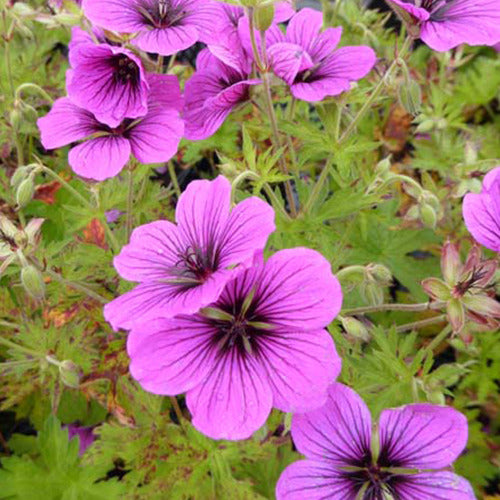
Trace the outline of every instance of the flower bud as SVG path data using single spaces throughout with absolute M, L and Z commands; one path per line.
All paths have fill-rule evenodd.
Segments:
M 22 120 L 22 115 L 19 109 L 15 108 L 11 110 L 10 115 L 10 123 L 12 127 L 12 128 L 15 132 L 19 131 Z
M 369 282 L 365 281 L 361 287 L 360 292 L 363 298 L 368 304 L 373 305 L 379 305 L 383 303 L 384 299 L 384 295 L 383 288 L 378 284 L 374 282 Z
M 267 31 L 271 25 L 274 18 L 275 9 L 273 3 L 266 5 L 261 5 L 257 7 L 254 12 L 254 20 L 256 29 L 260 31 Z
M 375 168 L 375 172 L 379 174 L 385 174 L 390 171 L 391 163 L 391 157 L 389 156 L 385 158 L 378 162 Z
M 416 128 L 416 132 L 419 133 L 424 133 L 432 131 L 435 127 L 435 121 L 432 119 L 424 119 Z
M 341 320 L 342 325 L 347 334 L 355 338 L 368 342 L 370 339 L 370 335 L 367 329 L 363 323 L 356 319 L 352 317 L 342 317 Z
M 419 206 L 420 218 L 425 227 L 432 228 L 430 229 L 435 229 L 437 224 L 437 215 L 435 210 L 430 204 L 424 203 Z
M 21 182 L 17 188 L 16 193 L 16 202 L 19 208 L 23 208 L 32 200 L 34 193 L 35 189 L 35 185 L 33 177 L 31 175 L 25 179 Z
M 368 266 L 367 265 L 367 269 L 371 275 L 380 285 L 387 286 L 392 283 L 392 274 L 390 270 L 384 265 L 380 264 L 372 264 Z
M 421 89 L 419 84 L 413 80 L 408 80 L 399 86 L 398 93 L 398 100 L 401 106 L 410 114 L 414 116 L 420 112 L 422 101 L 422 94 Z
M 440 405 L 444 405 L 446 404 L 444 395 L 443 394 L 442 390 L 438 389 L 434 389 L 436 390 L 428 391 L 426 393 L 429 402 L 435 404 Z
M 45 284 L 42 276 L 40 272 L 37 268 L 29 264 L 22 268 L 21 273 L 21 281 L 24 288 L 29 295 L 36 299 L 42 299 L 45 295 Z
M 17 188 L 21 182 L 27 178 L 31 170 L 30 166 L 21 166 L 16 169 L 10 180 L 10 185 L 15 188 Z
M 80 379 L 82 374 L 80 368 L 76 364 L 69 360 L 63 360 L 59 365 L 59 371 L 61 378 L 62 382 L 67 386 L 71 388 L 78 388 L 80 384 Z

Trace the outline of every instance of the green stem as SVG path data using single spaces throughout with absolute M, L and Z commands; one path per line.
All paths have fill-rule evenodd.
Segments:
M 433 352 L 436 347 L 441 344 L 441 342 L 445 340 L 448 336 L 451 333 L 452 329 L 450 325 L 448 325 L 435 337 L 434 337 L 432 341 L 427 345 L 425 349 L 427 355 Z
M 101 222 L 103 223 L 106 234 L 108 238 L 113 251 L 113 253 L 118 254 L 120 251 L 121 247 L 116 237 L 112 231 L 107 221 L 104 216 L 104 218 Z
M 303 209 L 303 213 L 309 213 L 316 201 L 328 177 L 328 174 L 331 167 L 333 161 L 332 157 L 329 157 L 325 165 L 322 170 L 320 175 L 316 183 L 313 188 L 311 195 L 305 205 Z
M 44 165 L 39 164 L 37 168 L 41 170 L 59 182 L 63 186 L 77 199 L 84 205 L 89 209 L 94 210 L 94 208 L 92 204 L 75 189 L 66 181 L 55 172 L 49 168 Z
M 103 304 L 108 304 L 109 300 L 83 285 L 66 279 L 59 274 L 49 269 L 44 270 L 50 277 L 63 284 L 67 286 L 83 293 L 97 301 Z
M 169 398 L 171 402 L 178 421 L 181 428 L 184 428 L 184 421 L 185 419 L 183 415 L 177 400 L 175 396 L 170 396 Z
M 33 90 L 52 104 L 53 100 L 49 94 L 43 89 L 39 86 L 33 83 L 28 82 L 22 84 L 16 89 L 15 94 L 15 95 L 17 99 L 21 99 L 22 97 L 22 92 L 26 90 Z
M 157 62 L 157 72 L 161 74 L 162 72 L 163 74 L 163 69 L 164 59 L 163 55 L 158 55 Z
M 373 103 L 381 93 L 384 87 L 385 83 L 392 75 L 399 66 L 398 59 L 405 56 L 411 45 L 412 41 L 412 37 L 407 37 L 399 53 L 398 57 L 394 60 L 369 97 L 365 102 L 354 118 L 343 133 L 338 142 L 339 145 L 349 138 L 351 134 L 365 114 L 370 108 Z
M 129 165 L 128 172 L 128 179 L 127 202 L 126 225 L 126 241 L 129 241 L 132 230 L 133 220 L 133 216 L 132 212 L 133 208 L 133 194 L 134 196 L 133 187 L 134 189 L 133 182 L 133 172 L 132 165 Z
M 38 358 L 42 358 L 46 357 L 42 354 L 38 352 L 25 347 L 21 346 L 2 337 L 0 337 L 0 344 L 6 345 L 5 346 L 19 351 L 34 357 Z
M 436 324 L 446 320 L 447 316 L 445 315 L 442 315 L 430 318 L 398 326 L 394 329 L 399 333 L 407 331 L 415 330 Z
M 356 308 L 342 310 L 342 315 L 355 315 L 379 312 L 388 311 L 396 311 L 417 312 L 440 309 L 445 304 L 442 302 L 424 302 L 426 303 L 410 304 L 403 304 L 393 303 L 376 305 Z
M 15 99 L 15 89 L 13 80 L 11 63 L 10 52 L 10 47 L 8 38 L 9 34 L 8 33 L 9 31 L 7 25 L 6 13 L 4 9 L 2 12 L 3 32 L 4 43 L 5 47 L 4 54 L 7 77 L 12 95 Z
M 248 11 L 249 27 L 250 35 L 252 50 L 255 62 L 257 67 L 259 71 L 263 71 L 265 69 L 263 65 L 259 51 L 257 45 L 255 36 L 254 19 L 254 11 L 253 7 L 248 7 Z
M 181 195 L 181 191 L 175 170 L 175 166 L 173 165 L 172 161 L 168 161 L 168 170 L 176 196 L 177 196 L 178 199 Z

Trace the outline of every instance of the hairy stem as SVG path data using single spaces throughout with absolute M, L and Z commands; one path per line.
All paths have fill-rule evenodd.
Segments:
M 396 58 L 389 67 L 371 94 L 343 133 L 338 142 L 339 145 L 343 143 L 347 139 L 348 139 L 360 121 L 364 116 L 371 106 L 381 93 L 384 87 L 386 80 L 391 77 L 398 67 L 398 59 Z M 412 41 L 412 37 L 407 37 L 404 42 L 399 54 L 399 58 L 404 57 L 410 48 Z
M 355 315 L 378 312 L 391 311 L 422 312 L 420 311 L 440 309 L 444 304 L 444 302 L 424 302 L 426 303 L 410 304 L 384 304 L 348 309 L 342 311 L 342 315 Z
M 172 161 L 168 161 L 168 170 L 175 193 L 178 199 L 181 195 L 181 191 L 175 170 L 175 166 L 173 165 Z
M 128 183 L 127 194 L 127 202 L 126 225 L 126 241 L 129 241 L 132 230 L 133 220 L 133 216 L 132 212 L 133 208 L 134 187 L 133 182 L 133 166 L 129 164 L 128 171 L 128 180 L 127 185 Z
M 440 323 L 446 320 L 447 316 L 445 314 L 442 315 L 417 321 L 410 323 L 397 326 L 395 330 L 399 333 L 418 329 L 435 324 Z

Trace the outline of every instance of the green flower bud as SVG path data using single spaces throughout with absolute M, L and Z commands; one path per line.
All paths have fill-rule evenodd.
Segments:
M 402 107 L 410 114 L 415 116 L 420 112 L 422 101 L 422 94 L 421 89 L 419 84 L 413 80 L 410 80 L 406 82 L 399 86 L 398 93 L 398 100 Z
M 375 172 L 380 174 L 384 174 L 388 172 L 389 172 L 391 165 L 391 157 L 389 156 L 378 162 L 375 168 Z
M 80 384 L 80 381 L 82 373 L 80 368 L 76 364 L 69 360 L 63 360 L 59 365 L 59 371 L 62 382 L 67 386 L 73 388 L 78 388 Z
M 254 17 L 255 27 L 260 31 L 264 31 L 268 30 L 271 25 L 274 18 L 275 9 L 274 4 L 270 3 L 272 4 L 258 6 L 254 12 Z
M 42 276 L 40 272 L 37 268 L 32 265 L 28 265 L 22 268 L 21 273 L 21 281 L 24 288 L 29 295 L 36 299 L 42 299 L 45 295 L 45 284 Z
M 372 264 L 366 267 L 375 280 L 380 284 L 386 286 L 392 283 L 392 274 L 390 270 L 384 265 L 380 264 Z
M 30 172 L 31 168 L 28 166 L 21 166 L 16 169 L 16 170 L 12 176 L 10 181 L 10 185 L 15 188 L 17 188 L 21 182 L 27 178 Z
M 342 317 L 341 320 L 342 325 L 347 334 L 357 339 L 367 342 L 370 340 L 370 335 L 365 325 L 358 320 L 352 317 Z
M 432 131 L 435 127 L 435 121 L 432 119 L 426 119 L 419 123 L 419 124 L 416 128 L 416 132 L 419 133 L 424 133 Z
M 22 115 L 19 109 L 15 108 L 11 110 L 10 115 L 10 123 L 13 129 L 13 130 L 17 132 L 20 128 L 22 120 Z
M 16 202 L 19 208 L 23 208 L 32 200 L 34 193 L 35 189 L 35 185 L 33 177 L 31 175 L 25 179 L 21 182 L 17 188 L 16 195 Z
M 425 227 L 432 228 L 430 229 L 435 229 L 437 224 L 437 216 L 436 212 L 430 204 L 424 203 L 419 207 L 420 211 L 420 218 Z
M 373 305 L 379 305 L 383 303 L 384 299 L 384 292 L 382 287 L 378 284 L 374 282 L 367 282 L 365 281 L 361 287 L 360 292 L 363 298 L 368 304 Z

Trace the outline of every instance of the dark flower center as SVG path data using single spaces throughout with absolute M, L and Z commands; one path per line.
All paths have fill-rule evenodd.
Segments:
M 145 23 L 154 28 L 160 29 L 172 27 L 181 24 L 181 22 L 188 14 L 183 5 L 173 5 L 171 0 L 158 0 L 143 2 L 138 8 L 138 10 L 142 16 Z
M 111 61 L 114 71 L 114 78 L 117 83 L 124 84 L 130 84 L 135 85 L 139 82 L 140 78 L 140 70 L 137 64 L 126 55 L 124 54 L 119 54 L 112 56 Z
M 186 288 L 191 288 L 205 282 L 218 267 L 216 257 L 212 256 L 212 252 L 205 252 L 198 247 L 188 247 L 184 252 L 178 254 L 179 259 L 175 265 L 169 270 L 172 275 L 176 276 L 175 282 L 180 285 Z
M 479 285 L 479 282 L 484 278 L 487 273 L 488 272 L 481 267 L 483 266 L 476 266 L 472 271 L 468 277 L 459 282 L 454 286 L 452 294 L 455 298 L 459 298 L 463 296 L 467 292 L 472 289 L 479 289 L 484 288 Z
M 440 14 L 444 14 L 446 12 L 445 8 L 451 4 L 455 0 L 413 0 L 414 5 L 422 8 L 426 10 L 432 14 L 432 20 L 439 20 Z
M 401 476 L 395 474 L 387 470 L 382 469 L 378 464 L 371 464 L 357 471 L 346 471 L 345 476 L 351 483 L 358 492 L 364 487 L 364 492 L 362 500 L 385 500 L 384 492 L 389 493 L 394 496 L 396 495 L 395 486 Z

